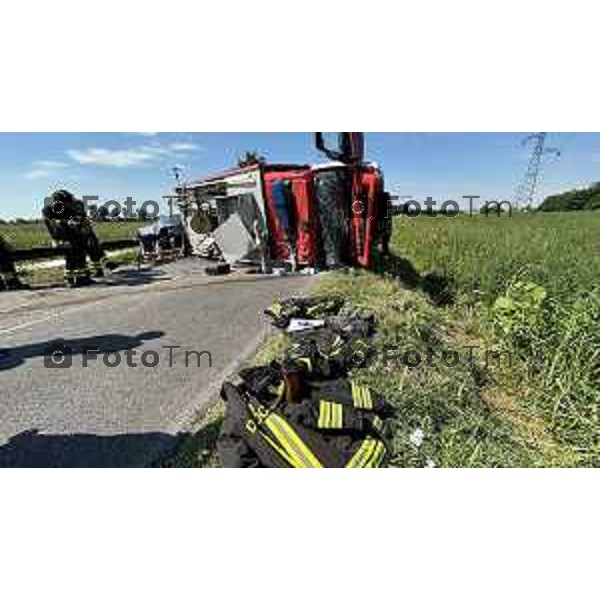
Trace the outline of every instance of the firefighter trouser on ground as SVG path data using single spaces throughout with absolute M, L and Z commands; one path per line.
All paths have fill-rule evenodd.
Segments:
M 383 420 L 375 414 L 368 418 L 353 407 L 345 406 L 334 399 L 316 401 L 309 399 L 297 405 L 286 405 L 276 408 L 270 408 L 231 383 L 226 383 L 221 393 L 227 404 L 227 415 L 219 442 L 219 451 L 223 467 L 276 467 L 299 468 L 376 468 L 382 466 L 386 453 L 386 446 L 380 435 Z
M 344 303 L 343 299 L 339 299 L 312 297 L 314 298 L 293 298 L 285 300 L 276 300 L 264 313 L 272 318 L 275 326 L 281 328 L 285 328 L 289 326 L 291 319 L 322 319 L 329 315 L 336 315 L 340 310 Z

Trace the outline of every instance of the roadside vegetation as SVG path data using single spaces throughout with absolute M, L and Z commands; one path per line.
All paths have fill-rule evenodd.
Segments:
M 13 248 L 17 250 L 25 250 L 33 248 L 42 248 L 52 246 L 52 241 L 43 222 L 1 222 L 0 227 L 0 236 Z M 48 261 L 42 261 L 18 263 L 17 267 L 22 280 L 29 285 L 52 285 L 63 281 L 64 271 L 62 266 L 39 268 L 37 262 L 43 263 Z M 135 239 L 140 223 L 136 222 L 114 222 L 98 222 L 93 225 L 101 242 Z M 140 252 L 136 249 L 129 249 L 110 253 L 110 260 L 114 267 L 131 263 L 137 263 Z
M 324 275 L 316 292 L 343 295 L 347 301 L 375 313 L 379 333 L 375 342 L 378 359 L 354 372 L 356 377 L 384 394 L 397 408 L 392 467 L 549 467 L 600 466 L 599 426 L 600 384 L 600 213 L 583 212 L 575 214 L 520 214 L 513 217 L 397 218 L 390 259 L 380 262 L 375 272 L 352 271 Z M 214 448 L 225 409 L 220 401 L 206 414 L 179 454 L 167 463 L 172 466 L 218 466 Z M 261 364 L 281 354 L 284 347 L 282 335 L 270 339 L 254 361 Z M 451 367 L 443 363 L 442 356 L 457 356 L 460 362 Z M 417 353 L 422 363 L 417 367 L 406 365 L 415 363 Z
M 600 212 L 550 214 L 536 213 L 502 217 L 401 219 L 397 221 L 394 236 L 394 251 L 404 269 L 396 271 L 398 279 L 429 298 L 448 341 L 473 344 L 510 353 L 513 365 L 502 364 L 499 369 L 482 374 L 476 392 L 495 417 L 514 426 L 514 435 L 537 455 L 536 464 L 574 464 L 584 466 L 600 466 L 600 283 Z M 528 457 L 519 453 L 506 466 L 514 466 Z
M 52 266 L 41 268 L 33 261 L 28 263 L 19 263 L 18 268 L 19 276 L 23 282 L 33 286 L 61 284 L 64 280 L 64 266 Z M 127 265 L 139 265 L 139 249 L 126 249 L 108 253 L 108 260 L 111 264 L 112 269 Z M 58 262 L 63 263 L 63 259 L 58 259 Z
M 52 241 L 43 222 L 29 222 L 25 223 L 0 223 L 0 237 L 2 237 L 14 248 L 20 250 L 29 249 L 35 247 L 47 247 L 52 245 Z M 103 222 L 95 223 L 94 227 L 101 241 L 108 241 L 130 239 L 136 238 L 137 229 L 143 225 L 138 222 L 130 221 L 126 221 L 120 222 L 114 221 L 112 222 Z

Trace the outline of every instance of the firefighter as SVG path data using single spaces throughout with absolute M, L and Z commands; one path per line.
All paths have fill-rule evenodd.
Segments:
M 12 254 L 12 250 L 8 244 L 0 237 L 0 291 L 26 289 L 29 287 L 21 282 L 17 274 Z
M 93 282 L 87 263 L 87 255 L 90 259 L 94 277 L 104 277 L 103 263 L 105 255 L 89 219 L 86 214 L 83 202 L 75 198 L 73 194 L 65 190 L 59 190 L 52 195 L 51 202 L 46 204 L 43 210 L 43 214 L 49 233 L 57 243 L 64 246 L 65 254 L 65 283 L 70 287 L 76 287 L 89 285 Z

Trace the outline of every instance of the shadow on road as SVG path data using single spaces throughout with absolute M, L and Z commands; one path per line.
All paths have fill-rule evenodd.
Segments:
M 102 436 L 87 434 L 59 435 L 44 435 L 35 430 L 29 430 L 12 437 L 7 444 L 0 446 L 0 468 L 107 468 L 140 467 L 148 465 L 186 440 L 189 436 L 185 434 L 172 435 L 163 433 L 128 434 L 111 436 Z
M 109 288 L 119 286 L 135 287 L 147 285 L 163 281 L 168 281 L 173 278 L 164 272 L 166 271 L 151 268 L 133 269 L 126 268 L 114 271 L 108 277 L 101 279 L 96 279 L 93 285 L 83 289 L 104 288 Z M 60 289 L 65 289 L 65 285 L 63 281 L 51 281 L 43 283 L 35 283 L 31 284 L 31 290 L 36 291 L 46 291 Z
M 82 355 L 87 351 L 99 354 L 110 352 L 120 352 L 138 347 L 148 341 L 164 337 L 164 332 L 156 331 L 149 331 L 134 336 L 119 334 L 110 334 L 71 339 L 58 338 L 44 342 L 25 345 L 12 348 L 0 348 L 0 372 L 18 367 L 28 359 L 43 356 L 49 368 L 68 368 L 73 356 Z M 56 366 L 60 363 L 51 361 L 53 352 L 62 350 L 66 363 L 64 367 Z
M 110 279 L 102 285 L 111 286 L 124 285 L 130 287 L 141 286 L 163 281 L 171 280 L 173 278 L 167 275 L 166 275 L 164 271 L 150 268 L 145 268 L 141 269 L 132 269 L 117 271 L 111 274 Z

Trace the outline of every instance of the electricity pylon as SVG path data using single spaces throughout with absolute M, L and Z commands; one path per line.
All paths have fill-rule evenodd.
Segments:
M 547 133 L 542 132 L 532 134 L 523 139 L 522 144 L 525 147 L 529 142 L 533 141 L 534 145 L 526 173 L 524 179 L 517 189 L 515 199 L 517 208 L 525 207 L 530 210 L 534 204 L 536 191 L 538 186 L 541 163 L 543 156 L 549 154 L 560 156 L 560 151 L 556 148 L 546 148 L 545 145 Z

